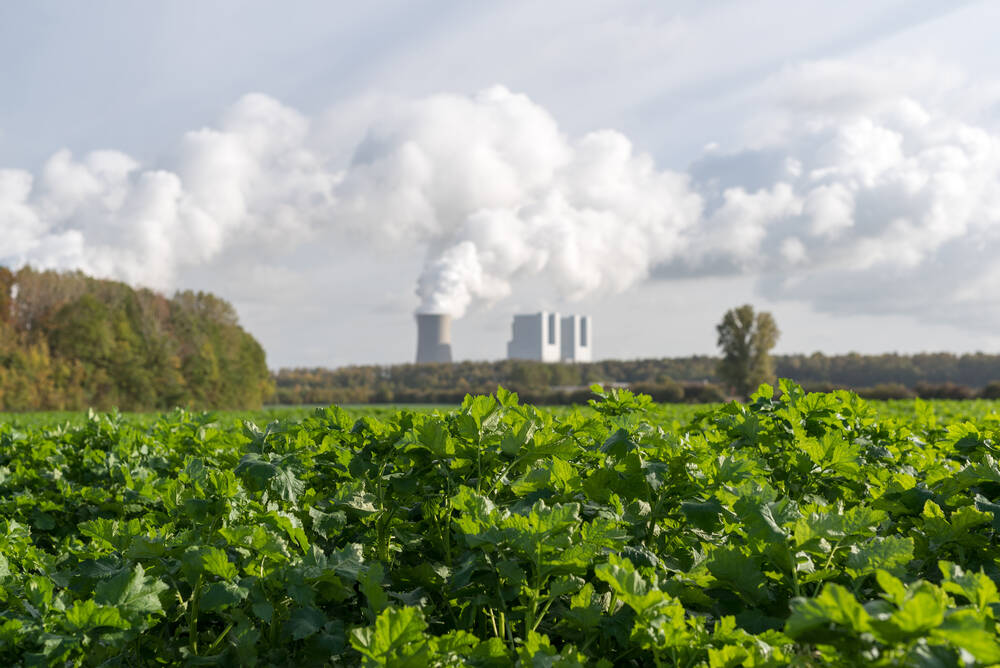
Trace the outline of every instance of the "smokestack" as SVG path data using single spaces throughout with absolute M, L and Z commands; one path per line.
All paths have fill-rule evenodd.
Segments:
M 418 338 L 417 347 L 416 364 L 442 362 L 448 363 L 452 362 L 450 335 L 451 316 L 446 314 L 417 314 Z

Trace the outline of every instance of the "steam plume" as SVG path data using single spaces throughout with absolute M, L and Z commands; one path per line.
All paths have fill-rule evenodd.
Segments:
M 471 98 L 441 95 L 415 103 L 411 112 L 395 122 L 373 129 L 360 147 L 339 188 L 346 217 L 371 229 L 388 226 L 384 233 L 430 244 L 431 251 L 418 285 L 421 312 L 446 312 L 460 317 L 472 302 L 493 300 L 509 295 L 514 277 L 540 274 L 570 299 L 600 290 L 619 291 L 644 278 L 655 264 L 669 261 L 683 248 L 683 235 L 697 223 L 701 210 L 701 199 L 688 188 L 686 175 L 656 169 L 650 157 L 635 152 L 627 138 L 615 131 L 594 132 L 574 141 L 563 135 L 548 112 L 524 97 L 497 86 Z
M 967 120 L 997 101 L 972 95 L 968 87 L 943 86 L 933 67 L 908 80 L 896 70 L 822 61 L 779 73 L 763 90 L 766 112 L 753 122 L 754 133 L 728 153 L 712 148 L 686 172 L 661 169 L 618 131 L 604 130 L 569 138 L 545 109 L 523 96 L 496 86 L 472 96 L 444 94 L 382 106 L 358 134 L 348 154 L 328 137 L 339 135 L 336 116 L 310 119 L 264 95 L 250 94 L 236 103 L 215 126 L 187 133 L 181 140 L 169 169 L 150 169 L 118 151 L 98 151 L 79 158 L 64 150 L 54 154 L 37 176 L 17 169 L 0 170 L 0 262 L 85 270 L 159 288 L 171 288 L 183 267 L 207 263 L 227 249 L 246 244 L 288 249 L 346 235 L 371 247 L 418 248 L 427 258 L 416 285 L 420 312 L 461 315 L 474 303 L 486 304 L 509 295 L 518 279 L 531 276 L 572 299 L 596 293 L 621 291 L 650 277 L 743 273 L 760 277 L 760 289 L 774 298 L 806 299 L 823 310 L 865 310 L 993 320 L 992 296 L 1000 285 L 993 258 L 1000 242 L 1000 137 L 988 124 Z M 953 100 L 963 100 L 962 113 L 950 111 Z

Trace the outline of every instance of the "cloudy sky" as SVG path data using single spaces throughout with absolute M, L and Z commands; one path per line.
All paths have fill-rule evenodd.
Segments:
M 415 348 L 414 311 L 455 313 L 453 353 L 460 359 L 497 359 L 504 354 L 512 313 L 546 309 L 592 314 L 598 358 L 637 358 L 715 352 L 714 325 L 727 308 L 748 302 L 773 312 L 782 331 L 779 352 L 996 351 L 1000 338 L 1000 89 L 999 4 L 891 0 L 882 2 L 388 2 L 366 3 L 215 1 L 69 3 L 25 0 L 0 5 L 0 264 L 83 269 L 167 292 L 180 288 L 211 290 L 234 303 L 244 325 L 265 345 L 272 368 L 412 361 Z

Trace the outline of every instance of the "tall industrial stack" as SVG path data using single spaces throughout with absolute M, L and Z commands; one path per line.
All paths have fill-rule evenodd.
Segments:
M 417 346 L 416 363 L 452 363 L 450 328 L 452 316 L 444 314 L 417 314 L 418 339 Z

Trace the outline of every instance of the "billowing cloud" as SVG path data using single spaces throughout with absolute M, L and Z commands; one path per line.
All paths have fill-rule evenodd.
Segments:
M 100 151 L 78 158 L 63 150 L 53 156 L 37 176 L 20 170 L 0 170 L 0 262 L 86 270 L 160 288 L 172 287 L 182 267 L 203 264 L 237 246 L 271 251 L 327 243 L 331 260 L 345 252 L 337 239 L 363 245 L 372 253 L 399 247 L 425 254 L 424 268 L 414 280 L 420 311 L 462 314 L 472 305 L 505 298 L 523 278 L 546 284 L 568 299 L 622 291 L 650 277 L 739 274 L 757 276 L 759 290 L 771 299 L 797 299 L 829 312 L 899 313 L 994 326 L 1000 314 L 991 302 L 1000 282 L 993 258 L 1000 249 L 1000 136 L 978 114 L 989 107 L 982 94 L 941 68 L 879 68 L 834 61 L 795 66 L 773 77 L 759 90 L 761 112 L 748 121 L 745 142 L 728 150 L 712 147 L 686 171 L 664 169 L 614 129 L 569 137 L 545 108 L 498 85 L 471 96 L 448 94 L 364 106 L 369 117 L 346 153 L 335 113 L 311 119 L 262 94 L 244 96 L 215 126 L 184 135 L 168 169 L 149 169 L 117 151 Z
M 0 170 L 0 217 L 4 234 L 0 242 L 0 261 L 17 266 L 27 263 L 46 268 L 79 268 L 92 273 L 162 289 L 173 286 L 179 267 L 207 262 L 228 245 L 249 238 L 281 243 L 297 235 L 300 240 L 328 214 L 337 175 L 326 170 L 322 161 L 307 150 L 309 122 L 299 114 L 264 95 L 247 95 L 229 110 L 217 129 L 195 130 L 182 137 L 173 170 L 143 169 L 135 160 L 117 151 L 96 151 L 78 159 L 65 149 L 48 159 L 37 178 L 22 170 Z
M 98 151 L 78 160 L 65 150 L 50 158 L 36 183 L 26 172 L 5 172 L 0 190 L 0 211 L 10 210 L 11 241 L 0 247 L 0 260 L 15 264 L 32 263 L 46 267 L 72 267 L 157 287 L 170 287 L 180 266 L 207 262 L 228 245 L 254 241 L 288 246 L 339 233 L 376 250 L 387 246 L 425 249 L 428 261 L 416 281 L 421 310 L 448 312 L 460 317 L 473 302 L 488 302 L 509 295 L 514 278 L 537 275 L 571 299 L 602 291 L 619 291 L 645 278 L 653 265 L 671 260 L 684 246 L 684 233 L 698 222 L 702 200 L 687 187 L 687 175 L 657 169 L 649 156 L 636 152 L 624 135 L 607 129 L 575 139 L 565 137 L 550 114 L 526 97 L 495 86 L 474 96 L 436 95 L 391 106 L 375 117 L 344 167 L 342 156 L 324 154 L 321 138 L 332 133 L 264 95 L 247 95 L 225 114 L 218 129 L 202 129 L 183 136 L 174 170 L 144 170 L 125 154 Z
M 999 313 L 992 296 L 1000 286 L 993 258 L 1000 247 L 1000 136 L 990 126 L 949 114 L 943 90 L 959 105 L 980 95 L 936 78 L 918 68 L 871 68 L 837 62 L 800 66 L 774 77 L 767 85 L 771 105 L 762 116 L 771 122 L 752 147 L 725 153 L 716 150 L 694 165 L 694 188 L 717 200 L 720 191 L 724 202 L 699 225 L 701 241 L 694 244 L 701 256 L 740 257 L 718 238 L 730 238 L 755 259 L 752 270 L 760 275 L 759 288 L 768 298 L 803 300 L 820 310 L 839 313 L 898 313 L 965 324 L 995 324 Z M 744 203 L 734 222 L 715 219 L 735 202 Z M 784 192 L 785 209 L 775 206 L 775 193 Z M 908 95 L 908 89 L 924 95 L 925 101 Z M 742 182 L 753 181 L 757 190 L 746 190 Z
M 407 112 L 371 130 L 359 148 L 339 187 L 341 217 L 381 238 L 430 244 L 429 258 L 418 284 L 421 311 L 461 314 L 475 301 L 491 301 L 508 295 L 515 277 L 538 275 L 570 299 L 602 291 L 619 291 L 645 278 L 652 265 L 669 261 L 682 250 L 684 233 L 698 222 L 702 200 L 688 188 L 686 175 L 657 169 L 650 157 L 635 151 L 626 136 L 608 129 L 573 140 L 563 135 L 551 115 L 525 97 L 496 86 L 473 97 L 439 96 L 416 102 Z

